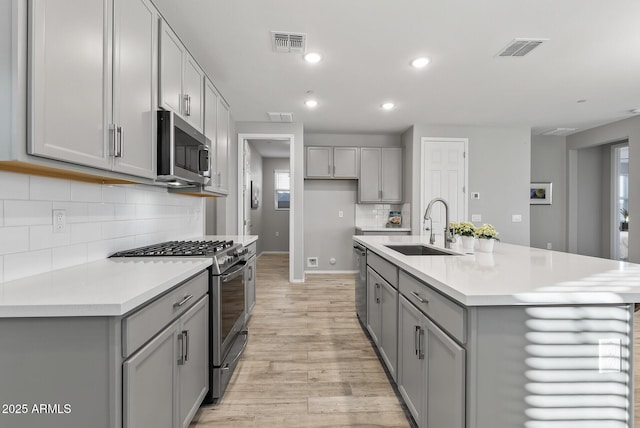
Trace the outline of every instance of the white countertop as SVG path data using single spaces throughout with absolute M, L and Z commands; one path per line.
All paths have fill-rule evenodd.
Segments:
M 379 231 L 385 232 L 389 231 L 391 232 L 395 231 L 400 232 L 404 232 L 411 231 L 411 228 L 406 227 L 395 227 L 375 226 L 356 226 L 356 230 L 360 230 L 366 232 L 381 232 Z
M 106 259 L 7 282 L 0 283 L 0 318 L 19 317 L 121 316 L 210 266 L 213 260 L 205 258 L 119 258 Z
M 430 285 L 466 306 L 601 304 L 640 302 L 640 265 L 604 259 L 514 245 L 497 242 L 493 253 L 476 253 L 472 255 L 450 256 L 406 256 L 383 246 L 387 244 L 428 244 L 428 237 L 411 236 L 353 236 L 354 240 L 359 242 L 407 272 Z

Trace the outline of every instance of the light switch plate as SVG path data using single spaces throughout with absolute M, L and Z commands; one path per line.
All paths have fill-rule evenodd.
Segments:
M 480 214 L 472 214 L 471 218 L 472 222 L 481 222 L 482 220 L 482 218 Z
M 522 215 L 517 214 L 513 214 L 515 215 L 512 215 L 512 222 L 522 222 Z

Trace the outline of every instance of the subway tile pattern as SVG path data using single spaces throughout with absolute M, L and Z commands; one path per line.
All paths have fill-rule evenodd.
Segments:
M 203 235 L 204 201 L 200 198 L 188 197 L 168 193 L 165 188 L 140 185 L 103 185 L 19 174 L 0 171 L 0 281 L 7 281 L 105 258 L 117 251 L 167 240 L 193 238 Z M 53 209 L 66 210 L 66 231 L 62 233 L 53 233 Z
M 389 211 L 401 211 L 402 217 L 402 227 L 410 227 L 410 204 L 406 203 L 407 204 L 356 204 L 356 226 L 363 227 L 384 227 L 388 221 Z

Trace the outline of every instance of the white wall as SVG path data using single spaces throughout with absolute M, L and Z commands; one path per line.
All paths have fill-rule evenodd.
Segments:
M 292 134 L 294 137 L 294 157 L 292 161 L 295 166 L 291 179 L 292 185 L 295 193 L 292 197 L 293 211 L 291 218 L 293 225 L 294 235 L 293 239 L 295 252 L 293 255 L 293 276 L 292 281 L 304 281 L 304 222 L 303 216 L 304 210 L 304 193 L 302 189 L 304 188 L 304 136 L 302 123 L 280 123 L 258 122 L 236 122 L 236 129 L 233 138 L 237 143 L 237 134 Z
M 165 188 L 140 185 L 103 185 L 4 172 L 0 172 L 0 280 L 6 281 L 105 258 L 117 251 L 174 239 L 196 238 L 203 234 L 203 214 L 204 204 L 202 198 L 183 196 L 167 193 Z M 67 229 L 65 233 L 53 234 L 52 209 L 65 209 L 67 219 Z
M 411 169 L 412 232 L 418 234 L 423 213 L 420 213 L 420 191 L 421 137 L 469 138 L 469 146 L 468 160 L 469 166 L 469 184 L 468 195 L 472 192 L 480 192 L 481 200 L 468 200 L 469 214 L 481 214 L 483 223 L 492 223 L 499 232 L 501 240 L 508 243 L 528 246 L 530 241 L 530 220 L 528 192 L 530 181 L 530 129 L 526 127 L 515 127 L 511 128 L 413 125 L 413 149 L 411 155 L 412 164 L 404 166 Z M 522 222 L 514 223 L 510 220 L 513 214 L 522 215 Z M 409 134 L 408 130 L 402 140 L 406 145 Z
M 531 221 L 530 225 L 531 235 L 531 247 L 547 248 L 547 243 L 552 243 L 552 250 L 567 251 L 566 238 L 566 207 L 567 203 L 566 180 L 566 138 L 559 136 L 532 136 L 531 147 L 531 182 L 552 182 L 552 205 L 530 205 L 530 211 Z
M 275 210 L 275 170 L 289 170 L 289 158 L 263 158 L 262 165 L 262 187 L 263 191 L 262 230 L 262 251 L 289 251 L 289 210 Z

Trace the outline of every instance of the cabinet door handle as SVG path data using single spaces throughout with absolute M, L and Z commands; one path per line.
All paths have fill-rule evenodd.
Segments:
M 253 278 L 253 266 L 249 266 L 249 276 L 248 280 L 251 281 Z
M 419 326 L 418 343 L 418 359 L 423 360 L 425 356 L 424 347 L 424 329 L 420 327 Z
M 117 126 L 117 152 L 115 153 L 115 157 L 122 157 L 123 155 L 123 131 L 121 126 Z
M 179 333 L 177 338 L 179 342 L 179 350 L 180 354 L 177 363 L 179 365 L 184 365 L 185 363 L 184 341 L 184 337 L 183 333 Z
M 183 330 L 182 333 L 183 337 L 184 335 L 184 339 L 183 341 L 185 345 L 184 356 L 184 362 L 187 362 L 188 360 L 189 348 L 189 334 L 188 330 Z
M 328 165 L 328 174 L 331 174 L 331 165 Z
M 413 295 L 418 301 L 419 299 L 420 303 L 428 304 L 429 302 L 428 300 L 421 297 L 417 292 L 413 291 L 412 290 L 411 295 Z
M 333 174 L 335 177 L 335 172 L 336 168 L 334 164 L 333 166 Z
M 190 116 L 191 112 L 190 113 L 191 107 L 191 97 L 188 95 L 186 94 L 183 96 L 184 100 L 184 112 L 185 116 Z
M 381 190 L 379 190 L 379 199 L 381 199 L 382 201 L 383 195 L 383 191 Z
M 375 292 L 376 303 L 380 303 L 380 298 L 379 296 L 380 284 L 378 283 L 375 284 L 376 288 L 376 294 Z
M 420 329 L 420 326 L 416 325 L 415 327 L 414 334 L 414 351 L 416 356 L 418 356 L 419 352 L 419 348 L 418 344 L 419 340 L 418 338 Z
M 187 295 L 179 302 L 174 303 L 173 306 L 174 309 L 182 307 L 183 305 L 193 298 L 193 295 Z
M 110 154 L 116 158 L 117 154 L 118 128 L 116 124 L 112 124 L 109 126 L 111 142 L 110 143 Z

